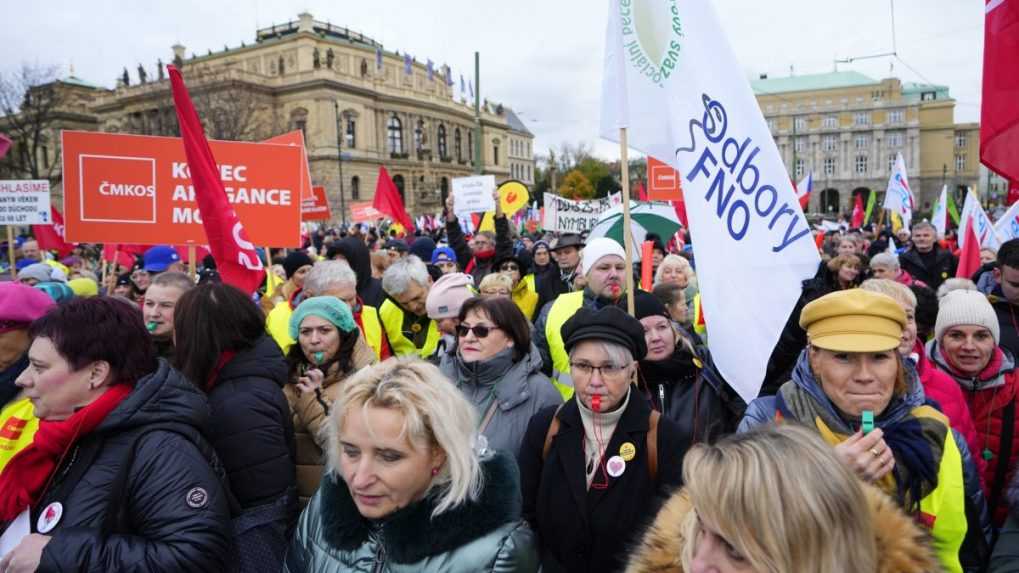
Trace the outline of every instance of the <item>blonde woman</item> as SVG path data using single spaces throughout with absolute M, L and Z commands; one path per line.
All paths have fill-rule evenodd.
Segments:
M 780 573 L 800 572 L 825 573 L 857 572 L 904 573 L 935 571 L 939 567 L 925 543 L 925 534 L 883 492 L 862 483 L 822 440 L 808 430 L 792 424 L 766 426 L 746 434 L 729 436 L 715 445 L 696 445 L 683 460 L 685 488 L 673 495 L 660 512 L 628 566 L 627 573 L 657 572 Z
M 399 572 L 471 572 L 485 570 L 532 572 L 539 566 L 532 532 L 522 520 L 519 476 L 514 460 L 501 453 L 491 454 L 477 438 L 477 414 L 459 391 L 435 367 L 414 357 L 394 358 L 360 371 L 342 385 L 331 409 L 328 469 L 319 489 L 302 515 L 283 570 L 296 573 L 359 570 Z
M 508 274 L 500 272 L 495 272 L 484 276 L 481 281 L 479 287 L 480 294 L 483 298 L 494 297 L 498 297 L 511 298 L 513 290 L 513 284 L 512 279 Z

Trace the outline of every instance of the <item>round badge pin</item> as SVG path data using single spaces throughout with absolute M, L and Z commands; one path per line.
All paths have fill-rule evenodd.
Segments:
M 46 506 L 39 516 L 37 523 L 37 531 L 43 534 L 48 533 L 54 529 L 62 517 L 63 509 L 61 502 L 53 502 Z
M 625 462 L 629 462 L 635 457 L 636 453 L 636 449 L 633 443 L 629 442 L 624 442 L 620 447 L 619 451 L 619 455 Z
M 625 472 L 626 463 L 621 456 L 613 456 L 606 462 L 606 468 L 608 475 L 614 478 L 620 477 Z

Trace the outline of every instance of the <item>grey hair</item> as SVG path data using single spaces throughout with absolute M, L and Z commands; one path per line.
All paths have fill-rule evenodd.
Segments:
M 164 272 L 157 275 L 153 278 L 151 284 L 166 287 L 175 287 L 179 289 L 183 292 L 187 292 L 196 286 L 194 281 L 187 273 L 173 271 L 175 272 Z
M 382 277 L 382 286 L 384 291 L 391 296 L 400 295 L 407 291 L 412 280 L 422 287 L 428 287 L 429 276 L 426 266 L 417 256 L 409 255 L 394 262 L 387 268 Z
M 630 350 L 624 346 L 619 344 L 603 340 L 593 340 L 582 340 L 581 342 L 589 342 L 600 347 L 601 351 L 606 357 L 611 365 L 617 367 L 624 367 L 634 363 L 634 358 Z M 580 344 L 579 342 L 569 351 L 569 358 L 572 359 Z
M 304 290 L 311 296 L 319 295 L 341 285 L 349 285 L 356 288 L 357 278 L 355 273 L 346 261 L 332 260 L 328 261 L 322 261 L 314 265 L 305 277 Z
M 870 261 L 870 267 L 873 268 L 876 266 L 886 266 L 892 270 L 896 270 L 900 269 L 900 264 L 897 256 L 887 252 L 881 252 L 873 256 Z
M 933 224 L 925 219 L 912 226 L 912 231 L 914 234 L 917 230 L 924 229 L 929 229 L 932 231 L 936 232 L 936 229 Z
M 937 290 L 937 297 L 939 302 L 949 293 L 957 290 L 972 291 L 978 290 L 975 284 L 972 280 L 966 278 L 954 277 L 945 280 L 939 287 Z

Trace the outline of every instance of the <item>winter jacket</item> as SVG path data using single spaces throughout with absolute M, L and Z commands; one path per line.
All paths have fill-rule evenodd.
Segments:
M 7 368 L 0 372 L 0 410 L 9 402 L 16 398 L 22 389 L 15 384 L 15 381 L 29 364 L 27 352 L 15 362 Z
M 293 424 L 296 447 L 297 490 L 302 508 L 318 488 L 322 476 L 325 461 L 324 456 L 328 442 L 328 422 L 329 412 L 327 407 L 332 405 L 342 386 L 342 382 L 353 373 L 374 363 L 375 356 L 362 337 L 358 337 L 352 355 L 352 370 L 348 372 L 340 372 L 339 363 L 334 363 L 325 377 L 319 392 L 301 392 L 296 385 L 300 374 L 296 370 L 291 374 L 290 383 L 285 386 L 284 392 L 293 414 Z
M 988 573 L 1019 573 L 1019 480 L 1014 479 L 1008 491 L 1009 515 L 999 533 L 989 565 Z
M 890 498 L 872 486 L 864 485 L 864 492 L 868 505 L 877 553 L 877 568 L 874 573 L 925 573 L 940 569 L 928 546 L 925 533 L 917 526 L 916 522 L 901 511 Z M 680 491 L 675 493 L 663 507 L 646 533 L 630 560 L 626 573 L 682 573 L 686 571 L 682 566 L 682 554 L 687 541 L 684 536 L 684 523 L 693 508 L 686 491 Z M 788 543 L 797 543 L 792 538 Z
M 336 573 L 352 571 L 379 573 L 528 573 L 537 571 L 539 566 L 533 534 L 526 523 L 520 519 L 520 500 L 519 477 L 515 464 L 509 456 L 499 453 L 482 460 L 484 484 L 479 497 L 433 517 L 434 497 L 428 496 L 378 521 L 369 521 L 360 515 L 345 483 L 332 472 L 327 473 L 320 488 L 301 517 L 283 569 L 287 573 Z
M 211 416 L 204 396 L 178 372 L 160 360 L 157 370 L 137 381 L 134 389 L 103 421 L 98 428 L 77 443 L 56 472 L 54 481 L 32 512 L 30 522 L 35 533 L 39 514 L 52 503 L 59 502 L 64 510 L 42 554 L 39 572 L 76 571 L 224 571 L 230 546 L 229 501 L 221 481 L 213 467 L 215 455 L 203 436 Z
M 1016 414 L 1018 377 L 1013 356 L 1007 350 L 1003 350 L 1004 355 L 997 373 L 986 380 L 978 381 L 977 386 L 990 384 L 992 380 L 1003 379 L 1003 385 L 971 390 L 962 385 L 962 391 L 978 434 L 978 438 L 984 449 L 979 452 L 986 462 L 982 480 L 987 488 L 987 500 L 995 526 L 1000 527 L 1008 514 L 1005 491 L 1016 473 L 1016 465 L 1019 460 L 1019 418 Z M 958 382 L 960 379 L 945 362 L 936 341 L 930 341 L 927 348 L 929 356 L 938 369 L 946 373 Z
M 529 352 L 518 361 L 513 361 L 513 349 L 506 350 L 483 362 L 463 363 L 455 348 L 441 357 L 440 369 L 446 377 L 456 385 L 477 411 L 479 423 L 483 423 L 489 416 L 489 409 L 494 408 L 490 419 L 481 432 L 487 440 L 488 447 L 517 456 L 530 420 L 541 409 L 562 403 L 561 395 L 541 372 L 541 359 L 537 348 L 532 344 Z
M 993 291 L 988 295 L 988 299 L 998 319 L 1000 334 L 1000 340 L 999 345 L 1010 352 L 1014 356 L 1019 356 L 1019 320 L 1019 309 L 1005 298 L 1000 285 L 996 285 Z
M 576 277 L 576 269 L 564 276 L 559 268 L 553 260 L 544 272 L 541 273 L 535 272 L 536 287 L 536 291 L 538 295 L 538 300 L 536 304 L 536 313 L 540 315 L 544 309 L 548 307 L 549 303 L 554 302 L 559 296 L 574 291 L 573 282 Z
M 625 563 L 631 545 L 638 540 L 642 526 L 652 519 L 671 490 L 682 484 L 682 459 L 694 440 L 665 416 L 659 418 L 657 432 L 657 480 L 653 483 L 650 476 L 647 442 L 651 410 L 645 401 L 631 396 L 612 436 L 607 436 L 606 457 L 622 455 L 621 446 L 628 443 L 633 449 L 621 475 L 615 478 L 598 472 L 596 479 L 607 479 L 607 487 L 588 487 L 585 476 L 584 431 L 576 398 L 570 399 L 561 407 L 550 407 L 538 413 L 530 423 L 521 448 L 520 463 L 525 517 L 538 534 L 543 572 L 550 573 L 563 571 L 599 573 L 619 571 Z M 551 442 L 547 457 L 543 457 L 544 443 L 554 415 L 560 420 L 560 428 Z
M 232 493 L 241 507 L 242 515 L 235 518 L 233 525 L 237 550 L 230 562 L 241 571 L 259 571 L 270 564 L 272 569 L 279 569 L 297 513 L 294 431 L 289 406 L 283 392 L 288 376 L 287 365 L 276 343 L 266 335 L 262 335 L 252 348 L 239 352 L 223 366 L 208 397 L 212 412 L 211 424 L 208 435 L 226 470 Z
M 330 258 L 339 255 L 343 257 L 355 273 L 357 280 L 356 290 L 358 295 L 366 305 L 378 308 L 385 299 L 385 294 L 382 288 L 380 280 L 372 277 L 372 270 L 370 252 L 362 239 L 358 237 L 346 237 L 333 244 L 329 251 Z
M 935 244 L 933 247 L 935 255 L 929 267 L 924 265 L 924 260 L 916 249 L 912 247 L 899 256 L 900 267 L 911 275 L 913 279 L 921 281 L 935 291 L 946 279 L 956 276 L 957 259 L 948 251 Z
M 472 276 L 475 286 L 479 286 L 483 277 L 493 272 L 494 262 L 508 256 L 512 255 L 512 241 L 509 236 L 509 225 L 506 217 L 493 217 L 496 232 L 495 251 L 492 257 L 484 259 L 477 258 L 468 245 L 458 219 L 452 221 L 446 220 L 446 230 L 448 243 L 456 255 L 458 263 L 462 271 Z
M 682 344 L 678 344 L 673 355 L 664 360 L 655 362 L 645 360 L 639 362 L 638 387 L 650 406 L 678 424 L 686 435 L 692 436 L 695 442 L 713 442 L 724 435 L 734 432 L 746 406 L 741 399 L 728 385 L 717 370 L 706 347 L 698 347 L 692 351 Z

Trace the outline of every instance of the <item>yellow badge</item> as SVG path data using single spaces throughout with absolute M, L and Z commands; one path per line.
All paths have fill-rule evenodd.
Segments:
M 627 462 L 632 461 L 636 454 L 636 449 L 633 443 L 626 442 L 621 445 L 619 450 L 619 454 L 622 459 Z
M 420 332 L 422 328 L 420 324 L 418 323 L 413 323 L 411 326 L 411 331 L 416 334 Z
M 695 357 L 694 357 L 692 361 L 695 366 L 699 369 L 703 369 L 703 364 L 701 360 L 699 358 Z

